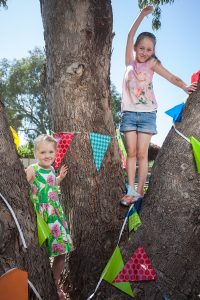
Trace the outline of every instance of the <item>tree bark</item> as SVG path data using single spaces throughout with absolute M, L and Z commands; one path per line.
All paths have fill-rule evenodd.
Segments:
M 57 295 L 52 276 L 48 257 L 45 248 L 40 248 L 38 244 L 38 240 L 36 232 L 35 217 L 32 204 L 28 194 L 29 187 L 28 187 L 23 166 L 18 156 L 8 124 L 3 106 L 0 101 L 0 192 L 10 205 L 14 211 L 20 225 L 27 245 L 27 249 L 24 248 L 15 223 L 11 214 L 0 195 L 0 276 L 12 268 L 18 268 L 28 272 L 28 277 L 35 287 L 43 299 L 57 299 Z M 29 299 L 37 299 L 31 290 L 29 292 Z
M 159 282 L 146 282 L 135 285 L 139 290 L 137 299 L 153 300 L 156 299 L 163 299 L 159 288 L 161 288 L 163 293 L 168 294 L 170 299 L 184 300 L 188 299 L 192 300 L 199 299 L 200 287 L 200 258 L 199 254 L 200 240 L 200 222 L 199 218 L 200 210 L 200 176 L 197 172 L 196 166 L 191 145 L 172 128 L 169 133 L 156 159 L 150 181 L 148 193 L 144 200 L 141 215 L 142 225 L 134 235 L 132 245 L 135 250 L 139 245 L 143 246 L 158 276 Z M 187 137 L 193 136 L 200 141 L 200 89 L 192 93 L 185 104 L 181 123 L 176 123 L 176 128 Z
M 101 169 L 97 172 L 94 165 L 89 138 L 89 132 L 94 132 L 112 136 L 116 136 L 111 109 L 110 78 L 109 80 L 112 34 L 112 17 L 111 2 L 107 0 L 96 1 L 92 0 L 67 1 L 41 0 L 41 7 L 46 45 L 47 65 L 47 92 L 51 122 L 54 131 L 75 132 L 75 137 L 63 161 L 69 165 L 69 173 L 62 184 L 63 196 L 63 204 L 70 217 L 71 230 L 76 250 L 70 256 L 69 263 L 68 276 L 65 275 L 65 289 L 69 292 L 71 299 L 86 299 L 93 291 L 99 279 L 100 275 L 116 245 L 121 223 L 124 217 L 124 212 L 119 208 L 118 201 L 122 194 L 123 182 L 117 142 L 115 138 L 112 139 L 111 144 L 105 156 Z M 100 299 L 108 299 L 112 295 L 118 297 L 122 293 L 106 284 L 102 284 Z

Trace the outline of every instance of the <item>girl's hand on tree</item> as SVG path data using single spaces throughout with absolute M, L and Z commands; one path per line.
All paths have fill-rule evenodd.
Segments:
M 59 176 L 61 181 L 62 180 L 63 180 L 67 174 L 68 172 L 68 166 L 67 165 L 63 165 L 60 170 Z
M 141 13 L 144 17 L 151 13 L 152 13 L 153 9 L 153 6 L 149 5 L 147 6 L 141 10 Z
M 189 85 L 184 88 L 184 90 L 187 94 L 191 94 L 193 92 L 197 90 L 197 83 L 193 83 Z

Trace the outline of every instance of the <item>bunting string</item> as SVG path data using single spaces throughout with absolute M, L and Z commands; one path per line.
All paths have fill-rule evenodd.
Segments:
M 134 202 L 129 208 L 129 209 L 126 215 L 121 229 L 118 240 L 117 245 L 119 245 L 121 238 L 123 232 L 127 221 L 129 216 L 130 211 L 133 209 L 134 205 Z
M 88 300 L 92 299 L 96 293 L 102 281 L 108 270 L 110 266 L 111 261 L 110 260 L 106 267 L 99 280 L 97 284 L 93 294 L 92 294 L 86 299 Z M 134 202 L 129 208 L 129 209 L 126 215 L 121 229 L 120 232 L 117 244 L 117 246 L 119 245 L 121 238 L 123 232 L 127 221 L 129 216 L 130 211 L 133 209 L 134 205 Z
M 178 130 L 176 128 L 174 123 L 173 122 L 173 127 L 176 133 L 178 134 L 183 138 L 189 143 L 191 143 L 189 139 Z
M 89 136 L 89 135 L 91 131 L 88 132 L 84 131 L 83 132 L 77 131 L 68 131 L 64 132 L 66 131 L 60 131 L 65 134 L 69 133 L 78 134 L 84 134 L 88 136 Z M 110 138 L 118 138 L 119 135 L 118 134 L 116 135 L 110 135 L 109 133 Z M 55 132 L 51 130 L 50 133 L 52 136 L 53 134 L 54 136 Z
M 8 208 L 15 222 L 21 238 L 24 248 L 27 249 L 27 246 L 25 241 L 24 236 L 18 221 L 16 216 L 12 208 L 8 202 L 0 192 L 0 196 L 1 198 L 4 202 Z
M 38 299 L 41 300 L 42 300 L 41 296 L 40 295 L 36 289 L 35 287 L 29 279 L 28 282 L 28 283 L 31 288 L 35 294 Z
M 96 293 L 101 283 L 109 268 L 111 263 L 111 262 L 110 260 L 106 267 L 99 280 L 97 284 L 93 294 L 92 294 L 86 299 L 88 300 L 92 299 Z

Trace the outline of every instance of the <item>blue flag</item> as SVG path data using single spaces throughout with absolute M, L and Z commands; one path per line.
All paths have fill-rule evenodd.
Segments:
M 180 104 L 175 106 L 169 110 L 165 111 L 165 113 L 172 117 L 175 124 L 177 122 L 181 122 L 182 117 L 182 113 L 184 105 L 184 103 L 182 103 Z

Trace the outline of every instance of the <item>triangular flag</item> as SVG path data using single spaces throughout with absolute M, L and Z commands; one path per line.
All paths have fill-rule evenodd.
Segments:
M 136 281 L 145 281 L 156 280 L 157 276 L 151 264 L 143 247 L 141 245 L 134 253 L 123 269 L 120 272 L 117 276 L 114 281 L 115 283 L 119 282 Z
M 119 247 L 117 246 L 111 257 L 108 262 L 102 274 L 104 274 L 103 279 L 112 285 L 119 289 L 123 292 L 134 298 L 135 296 L 135 294 L 133 292 L 129 282 L 117 283 L 113 283 L 113 281 L 117 275 L 124 266 L 123 260 L 121 254 Z
M 51 231 L 47 224 L 37 211 L 36 210 L 37 221 L 37 225 L 38 235 L 39 245 L 41 246 L 45 241 L 48 237 L 51 232 Z
M 137 213 L 139 214 L 139 213 L 141 209 L 142 204 L 144 197 L 142 197 L 138 198 L 138 200 L 134 203 L 134 207 Z
M 122 168 L 125 169 L 126 169 L 126 163 L 127 153 L 122 139 L 119 129 L 116 129 L 118 143 L 120 156 L 121 158 Z
M 191 79 L 191 83 L 196 83 L 200 82 L 200 70 L 198 70 L 198 71 L 192 74 Z
M 10 129 L 12 133 L 15 145 L 16 145 L 16 149 L 18 150 L 20 142 L 20 139 L 16 131 L 10 126 Z
M 0 299 L 3 300 L 12 300 L 10 299 L 19 300 L 28 300 L 28 273 L 16 268 L 10 270 L 0 277 Z
M 140 218 L 136 210 L 135 209 L 134 207 L 133 210 L 132 208 L 129 214 L 128 223 L 129 231 L 130 233 L 133 229 L 135 232 L 142 223 Z
M 58 133 L 54 133 L 53 135 L 57 142 L 57 149 L 55 159 L 55 165 L 54 163 L 55 168 L 58 168 L 69 147 L 74 137 L 74 133 L 70 133 L 60 132 Z
M 119 131 L 119 129 L 116 129 L 118 143 L 120 150 L 121 150 L 124 157 L 127 157 L 127 153 L 122 139 L 121 135 Z
M 105 154 L 109 145 L 111 140 L 111 136 L 95 133 L 91 132 L 90 135 L 90 141 L 92 149 L 94 160 L 96 167 L 96 168 L 98 172 L 100 168 Z
M 172 117 L 175 124 L 176 121 L 177 122 L 181 122 L 182 117 L 182 113 L 184 105 L 184 103 L 182 103 L 180 104 L 175 106 L 169 110 L 165 111 L 165 113 Z
M 198 173 L 200 173 L 200 141 L 199 141 L 192 136 L 190 137 L 189 138 L 191 142 L 194 156 L 195 160 Z

